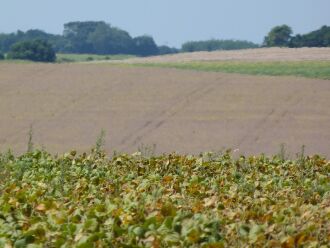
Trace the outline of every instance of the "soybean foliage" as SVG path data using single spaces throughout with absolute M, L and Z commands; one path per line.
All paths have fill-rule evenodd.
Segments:
M 296 160 L 287 160 L 280 156 L 269 157 L 263 156 L 241 157 L 235 160 L 229 152 L 218 154 L 207 153 L 200 156 L 191 156 L 172 154 L 146 157 L 138 153 L 131 155 L 121 154 L 108 158 L 100 151 L 95 151 L 90 154 L 76 155 L 75 151 L 59 156 L 53 156 L 44 151 L 32 151 L 17 157 L 9 153 L 0 156 L 0 247 L 247 247 L 327 247 L 330 241 L 330 162 L 321 156 L 300 157 Z

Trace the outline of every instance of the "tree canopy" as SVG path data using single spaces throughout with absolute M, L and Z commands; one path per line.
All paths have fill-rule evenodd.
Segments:
M 0 51 L 8 52 L 15 43 L 24 41 L 43 40 L 51 44 L 55 52 L 87 54 L 132 54 L 142 56 L 159 55 L 159 49 L 152 37 L 144 35 L 133 38 L 128 32 L 110 25 L 102 21 L 87 21 L 85 22 L 71 22 L 64 24 L 64 28 L 63 35 L 53 35 L 37 29 L 29 30 L 27 32 L 17 31 L 16 33 L 6 34 L 0 34 Z M 172 47 L 167 50 L 162 50 L 163 53 L 167 52 L 171 53 L 175 51 Z
M 12 59 L 16 59 L 29 60 L 41 62 L 54 62 L 56 58 L 55 52 L 54 51 L 51 45 L 47 41 L 41 40 L 37 40 L 33 41 L 24 41 L 14 44 L 8 54 L 8 58 Z
M 273 28 L 271 30 L 265 38 L 264 41 L 264 45 L 270 47 L 278 46 L 281 47 L 285 47 L 289 46 L 290 39 L 293 32 L 291 28 L 287 25 L 283 25 L 279 26 L 276 26 Z
M 330 27 L 328 26 L 323 26 L 319 29 L 303 35 L 299 34 L 291 38 L 289 45 L 291 47 L 329 47 L 330 45 Z
M 272 29 L 264 39 L 264 46 L 270 47 L 275 46 L 280 46 L 296 48 L 299 47 L 330 47 L 330 26 L 323 26 L 319 29 L 308 33 L 303 35 L 299 34 L 292 36 L 293 31 L 290 26 L 284 25 L 281 26 L 277 26 Z
M 135 49 L 133 40 L 129 33 L 125 31 L 118 28 L 112 27 L 111 25 L 104 22 L 71 22 L 64 25 L 64 37 L 67 41 L 68 44 L 65 52 L 82 53 L 105 54 L 132 54 Z
M 145 36 L 140 36 L 133 39 L 134 45 L 136 49 L 135 50 L 135 54 L 138 55 L 143 56 L 147 56 L 159 54 L 159 50 L 157 46 L 152 37 L 144 35 Z

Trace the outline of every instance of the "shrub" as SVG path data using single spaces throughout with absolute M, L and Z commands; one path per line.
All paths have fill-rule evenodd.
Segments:
M 5 58 L 4 54 L 0 53 L 0 60 L 4 60 Z
M 54 51 L 52 47 L 47 41 L 39 40 L 36 40 L 32 41 L 26 41 L 15 43 L 11 48 L 9 53 L 8 54 L 8 58 L 13 59 L 19 59 L 35 61 L 42 62 L 54 62 L 56 58 L 55 52 Z

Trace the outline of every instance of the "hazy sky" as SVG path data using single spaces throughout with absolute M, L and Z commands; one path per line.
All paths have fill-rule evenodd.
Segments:
M 25 31 L 32 28 L 38 28 L 51 33 L 62 33 L 64 23 L 71 21 L 103 20 L 115 26 L 128 31 L 133 36 L 145 34 L 152 35 L 159 45 L 165 44 L 179 47 L 183 42 L 191 40 L 203 40 L 212 38 L 221 39 L 243 39 L 261 43 L 265 35 L 274 25 L 287 24 L 292 27 L 295 33 L 304 33 L 317 29 L 323 25 L 330 25 L 330 0 L 93 0 L 0 0 L 0 32 L 12 32 L 18 29 Z

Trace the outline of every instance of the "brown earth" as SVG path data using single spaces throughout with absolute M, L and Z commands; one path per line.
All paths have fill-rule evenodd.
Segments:
M 101 64 L 56 64 L 52 65 L 42 64 L 7 64 L 1 63 L 0 71 L 0 152 L 10 148 L 19 153 L 26 150 L 29 127 L 33 123 L 33 140 L 55 154 L 74 149 L 86 152 L 94 143 L 102 128 L 106 131 L 106 149 L 111 153 L 114 149 L 118 151 L 133 152 L 143 143 L 148 145 L 157 144 L 156 153 L 167 152 L 197 153 L 203 151 L 218 151 L 224 148 L 240 149 L 237 153 L 254 154 L 264 152 L 270 155 L 278 152 L 281 143 L 286 143 L 289 151 L 293 153 L 298 152 L 302 145 L 306 145 L 306 153 L 319 153 L 330 157 L 330 81 L 288 77 L 252 76 L 205 72 L 199 72 L 160 68 L 130 68 Z
M 203 52 L 183 53 L 171 55 L 149 57 L 145 58 L 135 58 L 123 60 L 126 62 L 129 63 L 159 63 L 180 62 L 203 61 L 272 61 L 293 61 L 316 60 L 330 60 L 330 48 L 325 47 L 323 48 L 262 48 L 254 49 L 223 51 Z

